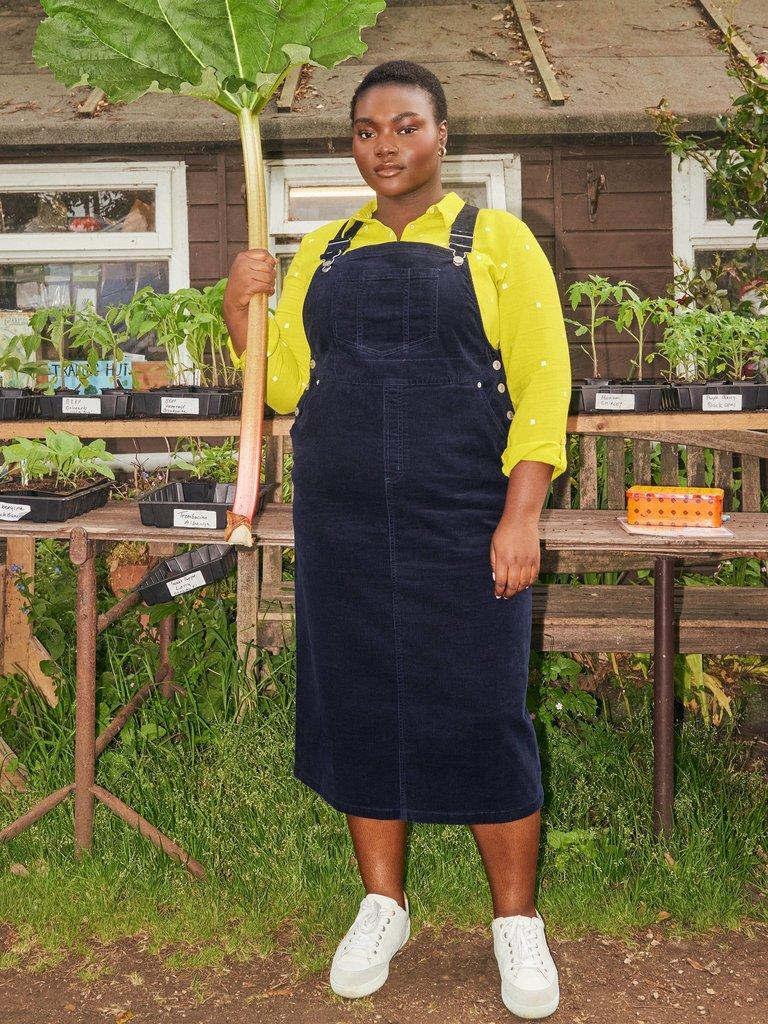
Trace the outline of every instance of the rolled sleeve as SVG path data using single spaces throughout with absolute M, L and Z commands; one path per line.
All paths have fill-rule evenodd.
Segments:
M 508 476 L 516 464 L 523 460 L 540 461 L 553 465 L 551 480 L 556 479 L 567 467 L 566 430 L 571 388 L 571 369 L 566 329 L 555 277 L 548 259 L 533 233 L 523 221 L 518 220 L 507 270 L 498 280 L 500 338 L 500 350 L 514 412 L 506 447 L 502 455 L 502 470 Z

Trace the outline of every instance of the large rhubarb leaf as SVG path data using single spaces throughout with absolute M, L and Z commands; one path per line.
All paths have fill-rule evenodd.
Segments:
M 49 68 L 66 86 L 89 84 L 100 87 L 111 101 L 130 101 L 148 91 L 167 91 L 209 99 L 234 112 L 244 108 L 256 113 L 262 109 L 291 66 L 308 63 L 329 68 L 352 56 L 359 56 L 367 48 L 360 38 L 361 28 L 374 24 L 385 0 L 134 0 L 40 0 L 48 17 L 39 25 L 34 46 L 35 62 Z

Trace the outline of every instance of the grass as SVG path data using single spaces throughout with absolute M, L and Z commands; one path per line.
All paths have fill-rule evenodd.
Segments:
M 91 939 L 106 943 L 139 933 L 172 966 L 216 967 L 227 956 L 267 955 L 278 945 L 289 947 L 300 972 L 324 969 L 363 894 L 344 817 L 292 776 L 295 651 L 258 654 L 264 676 L 255 684 L 244 679 L 234 655 L 232 580 L 200 596 L 188 595 L 180 602 L 179 639 L 172 649 L 179 682 L 188 688 L 189 697 L 151 698 L 97 763 L 97 782 L 114 791 L 204 864 L 209 877 L 198 882 L 105 808 L 97 804 L 93 856 L 73 860 L 71 800 L 0 849 L 0 920 L 14 929 L 14 938 L 0 965 L 43 969 L 73 950 L 87 958 Z M 712 729 L 689 715 L 676 734 L 676 824 L 672 837 L 657 843 L 652 834 L 652 759 L 649 687 L 633 689 L 627 720 L 612 725 L 592 697 L 575 687 L 555 719 L 537 671 L 532 674 L 531 705 L 537 714 L 546 794 L 537 904 L 555 935 L 575 937 L 591 930 L 621 936 L 665 918 L 664 928 L 684 933 L 766 920 L 766 837 L 768 830 L 764 766 L 748 757 L 749 745 L 735 737 L 731 723 Z M 423 925 L 489 926 L 492 913 L 487 883 L 475 843 L 467 826 L 412 825 L 405 878 L 416 932 Z M 0 828 L 41 796 L 72 780 L 74 715 L 71 653 L 65 646 L 60 653 L 59 707 L 51 710 L 21 679 L 0 678 L 0 730 L 29 767 L 33 790 L 22 797 L 0 796 Z M 153 670 L 153 648 L 140 638 L 136 617 L 129 617 L 99 644 L 99 718 L 102 723 Z M 52 582 L 40 581 L 33 601 L 43 640 L 71 627 L 70 571 L 51 545 L 39 554 Z M 29 874 L 12 875 L 11 864 L 23 864 Z

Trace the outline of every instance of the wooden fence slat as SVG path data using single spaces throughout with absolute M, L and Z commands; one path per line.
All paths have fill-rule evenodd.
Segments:
M 632 443 L 633 461 L 633 482 L 637 484 L 649 484 L 652 482 L 651 473 L 651 442 L 643 439 L 633 439 Z
M 705 485 L 705 473 L 706 467 L 704 449 L 697 445 L 686 445 L 687 482 L 689 486 L 701 487 Z
M 605 442 L 605 454 L 607 478 L 607 507 L 611 509 L 624 509 L 626 505 L 625 462 L 625 440 L 621 437 L 606 437 Z
M 596 509 L 598 505 L 597 484 L 597 436 L 584 434 L 579 437 L 580 462 L 579 478 L 580 492 L 580 509 Z
M 679 486 L 679 451 L 676 443 L 661 442 L 661 483 L 665 486 Z
M 741 496 L 740 511 L 748 511 L 759 512 L 761 508 L 760 465 L 760 460 L 752 456 L 741 456 Z
M 723 508 L 730 511 L 733 507 L 733 453 L 716 450 L 713 454 L 714 458 L 713 486 L 722 488 L 724 492 Z

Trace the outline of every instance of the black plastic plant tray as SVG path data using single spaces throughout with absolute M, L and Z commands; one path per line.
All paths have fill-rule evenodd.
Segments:
M 0 388 L 0 421 L 34 418 L 37 412 L 36 403 L 36 397 L 33 391 L 29 389 L 11 388 Z
M 740 411 L 751 411 L 761 407 L 760 400 L 768 400 L 768 386 L 754 381 L 712 381 L 686 384 L 680 383 L 674 385 L 679 397 L 679 405 L 682 410 L 689 411 L 721 412 Z
M 219 388 L 203 388 L 191 386 L 186 388 L 158 388 L 133 393 L 133 416 L 158 418 L 198 416 L 202 418 L 230 417 L 239 415 L 242 399 L 242 391 Z
M 175 481 L 152 490 L 138 500 L 141 521 L 144 525 L 165 528 L 222 529 L 226 528 L 226 514 L 234 499 L 235 485 L 218 483 L 211 480 L 190 479 L 183 481 Z M 261 512 L 265 499 L 277 488 L 277 482 L 265 485 L 261 483 L 256 512 Z
M 99 395 L 89 396 L 76 393 L 69 394 L 37 395 L 37 404 L 40 416 L 44 419 L 65 419 L 70 417 L 74 419 L 90 418 L 107 419 L 127 418 L 131 414 L 132 392 L 119 390 L 106 390 Z
M 570 414 L 601 412 L 643 412 L 676 411 L 678 407 L 676 391 L 667 382 L 647 381 L 622 381 L 610 379 L 600 380 L 587 379 L 573 384 L 569 410 Z
M 227 576 L 237 565 L 237 547 L 226 544 L 207 544 L 188 552 L 170 557 L 158 565 L 145 576 L 139 585 L 139 595 L 144 604 L 151 605 L 167 602 L 177 596 L 210 584 Z
M 64 495 L 56 495 L 49 491 L 24 488 L 0 492 L 0 521 L 52 522 L 61 522 L 80 515 L 102 506 L 106 503 L 111 487 L 110 480 L 104 480 Z

